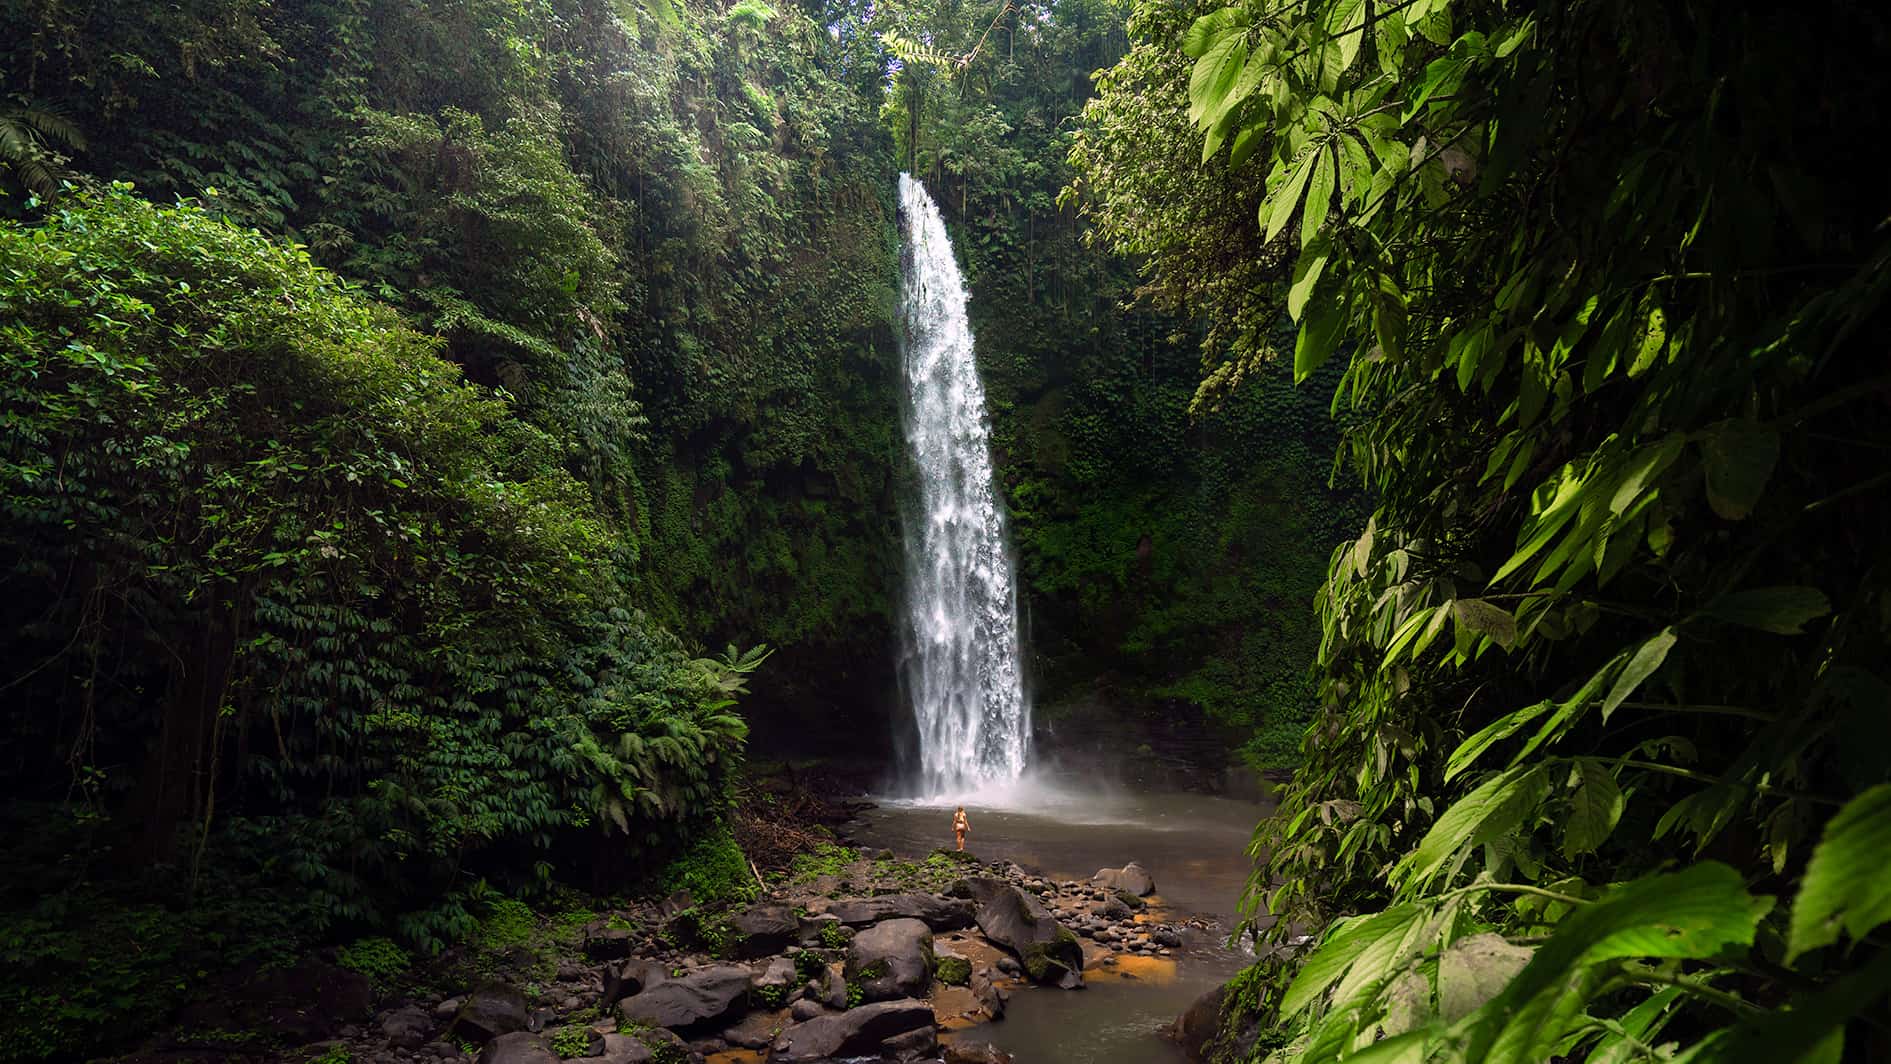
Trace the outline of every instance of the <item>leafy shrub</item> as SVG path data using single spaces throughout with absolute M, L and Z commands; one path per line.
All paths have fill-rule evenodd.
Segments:
M 368 976 L 379 989 L 388 989 L 399 975 L 408 969 L 412 961 L 407 952 L 385 937 L 371 937 L 361 939 L 340 949 L 337 955 L 337 964 Z
M 665 894 L 686 889 L 697 906 L 751 900 L 759 891 L 747 858 L 725 825 L 701 834 L 687 850 L 668 864 L 658 878 L 659 887 Z
M 559 1028 L 552 1035 L 550 1044 L 554 1053 L 563 1060 L 587 1055 L 594 1033 L 582 1024 L 572 1023 Z

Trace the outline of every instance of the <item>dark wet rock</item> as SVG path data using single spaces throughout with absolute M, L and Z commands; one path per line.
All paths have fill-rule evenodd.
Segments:
M 944 1046 L 943 1064 L 1012 1064 L 1013 1060 L 1011 1055 L 988 1043 L 976 1043 L 954 1042 Z
M 1218 1032 L 1221 1024 L 1221 1011 L 1226 989 L 1224 984 L 1204 993 L 1179 1017 L 1163 1030 L 1163 1034 L 1177 1043 L 1191 1061 L 1203 1061 L 1205 1048 Z
M 1110 895 L 1103 901 L 1101 909 L 1101 917 L 1116 921 L 1126 921 L 1133 918 L 1133 911 L 1127 902 L 1115 895 Z
M 1004 1017 L 1008 995 L 1004 989 L 997 986 L 990 969 L 981 968 L 974 972 L 969 983 L 969 987 L 980 1007 L 995 1021 Z
M 1007 956 L 999 959 L 996 965 L 997 969 L 1003 974 L 1014 977 L 1023 977 L 1023 968 L 1014 958 Z
M 559 1058 L 541 1036 L 527 1032 L 518 1031 L 500 1035 L 491 1040 L 479 1054 L 478 1064 L 559 1064 Z
M 778 1008 L 787 1005 L 802 993 L 797 985 L 799 978 L 794 960 L 786 957 L 775 957 L 759 970 L 753 973 L 751 981 L 751 1002 L 758 1007 Z
M 728 925 L 733 935 L 730 946 L 736 956 L 747 960 L 775 954 L 796 941 L 799 929 L 799 922 L 793 910 L 784 905 L 765 904 L 754 906 L 730 919 Z
M 456 1015 L 464 1003 L 464 999 L 460 997 L 451 997 L 436 1004 L 432 1011 L 433 1018 L 442 1022 L 449 1021 Z
M 679 978 L 667 979 L 621 1001 L 618 1006 L 621 1017 L 630 1022 L 679 1030 L 690 1030 L 725 1024 L 745 1010 L 752 974 L 745 966 L 722 965 L 691 972 Z
M 978 903 L 976 923 L 987 939 L 1015 953 L 1024 972 L 1035 982 L 1071 989 L 1082 986 L 1082 950 L 1077 938 L 1052 917 L 1042 901 L 1010 884 L 997 879 L 976 879 L 968 881 Z
M 800 918 L 797 933 L 797 942 L 804 947 L 818 946 L 824 943 L 829 927 L 838 928 L 842 926 L 837 917 L 827 913 L 818 913 Z
M 794 1003 L 790 1009 L 791 1019 L 796 1022 L 802 1022 L 823 1014 L 826 1010 L 820 1002 L 812 999 L 804 999 Z
M 908 999 L 864 1005 L 841 1013 L 829 1013 L 788 1027 L 775 1041 L 768 1059 L 773 1064 L 811 1064 L 833 1058 L 877 1053 L 886 1040 L 908 1032 L 934 1026 L 932 1006 L 925 1001 Z
M 669 978 L 668 970 L 656 963 L 638 959 L 632 959 L 607 968 L 604 976 L 601 1003 L 607 1006 L 621 999 L 635 995 Z
M 881 1057 L 885 1060 L 901 1062 L 914 1062 L 935 1057 L 938 1048 L 937 1031 L 933 1025 L 902 1033 L 883 1040 L 881 1044 Z
M 787 1011 L 752 1012 L 737 1024 L 721 1032 L 721 1038 L 729 1045 L 743 1048 L 758 1049 L 768 1047 L 779 1034 L 794 1022 Z
M 931 982 L 933 954 L 931 929 L 919 919 L 899 918 L 876 924 L 860 932 L 849 946 L 844 976 L 847 982 L 860 984 L 865 1001 L 872 1002 L 922 996 Z
M 650 1064 L 656 1053 L 640 1038 L 625 1034 L 607 1033 L 603 1037 L 603 1048 L 594 1056 L 580 1059 L 597 1064 Z
M 669 919 L 694 906 L 694 898 L 687 889 L 676 892 L 662 900 L 658 905 L 659 915 L 665 919 Z
M 1121 869 L 1100 869 L 1091 881 L 1108 891 L 1121 891 L 1137 896 L 1145 896 L 1154 892 L 1155 886 L 1153 879 L 1138 863 L 1132 862 Z
M 1151 932 L 1151 940 L 1159 946 L 1174 947 L 1180 947 L 1183 943 L 1181 936 L 1177 931 L 1169 927 L 1160 927 Z
M 176 1016 L 178 1029 L 242 1031 L 285 1044 L 303 1044 L 333 1037 L 343 1027 L 371 1019 L 374 994 L 370 981 L 362 974 L 309 957 L 291 968 L 261 973 L 252 964 L 227 972 L 215 993 L 186 1007 Z
M 849 1005 L 844 965 L 839 963 L 831 963 L 828 968 L 819 997 L 820 1001 L 830 1009 L 845 1010 Z
M 458 1041 L 485 1042 L 502 1035 L 524 1030 L 529 1020 L 526 1002 L 522 993 L 515 988 L 502 984 L 489 984 L 475 991 L 465 999 L 448 1029 L 449 1038 Z
M 608 926 L 604 921 L 597 921 L 584 926 L 583 950 L 586 956 L 595 961 L 620 960 L 632 955 L 637 934 L 628 928 Z
M 896 918 L 916 919 L 925 922 L 933 931 L 949 931 L 972 927 L 975 917 L 973 906 L 962 900 L 921 893 L 906 893 L 863 898 L 843 899 L 829 903 L 819 910 L 851 926 L 862 926 Z
M 412 1049 L 425 1045 L 429 1041 L 434 1024 L 433 1018 L 428 1011 L 416 1005 L 410 1005 L 391 1012 L 380 1022 L 380 1029 L 383 1037 L 391 1044 L 401 1048 Z

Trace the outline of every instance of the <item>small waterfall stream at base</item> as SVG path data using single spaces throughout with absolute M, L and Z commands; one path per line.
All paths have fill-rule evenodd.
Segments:
M 907 393 L 903 420 L 918 491 L 904 515 L 906 618 L 902 681 L 914 715 L 919 737 L 919 794 L 939 799 L 1015 784 L 1026 767 L 1030 714 L 1022 683 L 1013 562 L 1009 549 L 1004 511 L 994 482 L 985 399 L 974 356 L 974 341 L 967 317 L 967 291 L 940 212 L 920 181 L 902 173 L 899 194 L 902 218 L 901 349 Z

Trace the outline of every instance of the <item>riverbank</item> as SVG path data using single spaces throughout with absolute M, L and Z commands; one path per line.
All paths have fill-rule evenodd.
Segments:
M 798 1062 L 861 1054 L 905 1061 L 1016 1060 L 1024 1064 L 1135 1064 L 1182 1059 L 1157 1032 L 1246 961 L 1221 946 L 1245 866 L 1240 850 L 1255 814 L 1251 806 L 1197 795 L 1033 791 L 1028 810 L 971 805 L 975 855 L 933 851 L 951 810 L 913 801 L 862 799 L 852 776 L 812 767 L 751 775 L 730 825 L 748 858 L 729 850 L 736 865 L 693 880 L 699 892 L 614 900 L 556 892 L 531 907 L 502 897 L 483 901 L 477 926 L 436 958 L 415 958 L 387 939 L 365 939 L 278 965 L 226 972 L 215 991 L 175 1016 L 126 1061 L 286 1061 L 328 1064 L 544 1064 L 563 1059 L 601 1064 Z M 1127 855 L 1145 863 L 1117 869 Z

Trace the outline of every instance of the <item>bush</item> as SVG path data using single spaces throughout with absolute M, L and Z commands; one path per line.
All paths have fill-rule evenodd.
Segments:
M 407 952 L 385 937 L 370 937 L 359 940 L 338 950 L 337 963 L 342 967 L 351 969 L 369 977 L 378 989 L 385 990 L 391 986 L 395 978 L 408 969 L 412 961 Z

